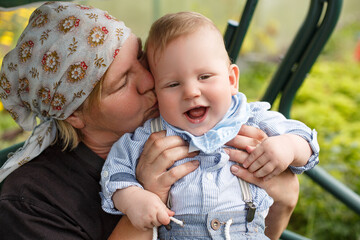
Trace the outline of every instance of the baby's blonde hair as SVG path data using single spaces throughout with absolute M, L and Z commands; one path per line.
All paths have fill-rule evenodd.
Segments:
M 161 54 L 167 45 L 172 41 L 182 36 L 185 36 L 193 33 L 203 27 L 208 27 L 218 33 L 222 40 L 222 35 L 219 30 L 212 21 L 208 18 L 199 13 L 193 12 L 179 12 L 165 15 L 154 22 L 149 32 L 147 40 L 145 44 L 146 53 L 150 45 L 154 51 L 153 57 L 152 55 L 154 61 L 155 57 Z M 203 40 L 206 41 L 206 39 Z

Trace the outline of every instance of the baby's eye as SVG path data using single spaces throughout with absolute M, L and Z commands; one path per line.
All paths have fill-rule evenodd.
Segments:
M 170 88 L 171 88 L 175 87 L 179 85 L 179 83 L 171 83 L 166 86 Z
M 211 75 L 209 74 L 204 74 L 206 75 L 201 75 L 199 76 L 199 80 L 205 80 L 209 78 L 210 78 Z

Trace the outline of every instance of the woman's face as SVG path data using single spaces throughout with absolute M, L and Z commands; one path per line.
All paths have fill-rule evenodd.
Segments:
M 156 97 L 153 91 L 154 85 L 153 77 L 147 69 L 142 50 L 140 40 L 132 33 L 122 47 L 113 62 L 110 66 L 105 74 L 101 91 L 101 98 L 99 106 L 93 108 L 85 119 L 86 128 L 96 134 L 95 137 L 107 136 L 105 137 L 113 136 L 115 140 L 125 133 L 134 131 L 138 127 L 144 123 L 147 119 L 158 115 Z

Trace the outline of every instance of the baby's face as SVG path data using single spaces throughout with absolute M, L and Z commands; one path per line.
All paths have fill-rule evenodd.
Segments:
M 174 126 L 187 131 L 196 136 L 200 136 L 211 129 L 223 118 L 231 104 L 231 96 L 237 93 L 238 73 L 238 68 L 234 65 L 230 65 L 228 59 L 220 34 L 209 28 L 203 28 L 193 33 L 174 40 L 168 45 L 155 61 L 152 57 L 153 52 L 151 46 L 148 48 L 149 64 L 155 80 L 155 88 L 158 100 L 159 108 L 161 114 L 166 121 Z

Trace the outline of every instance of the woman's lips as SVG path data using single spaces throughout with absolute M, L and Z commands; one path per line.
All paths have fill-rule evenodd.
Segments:
M 206 117 L 208 109 L 208 107 L 198 107 L 191 109 L 186 112 L 185 113 L 186 118 L 192 123 L 194 123 L 194 124 L 202 122 Z

